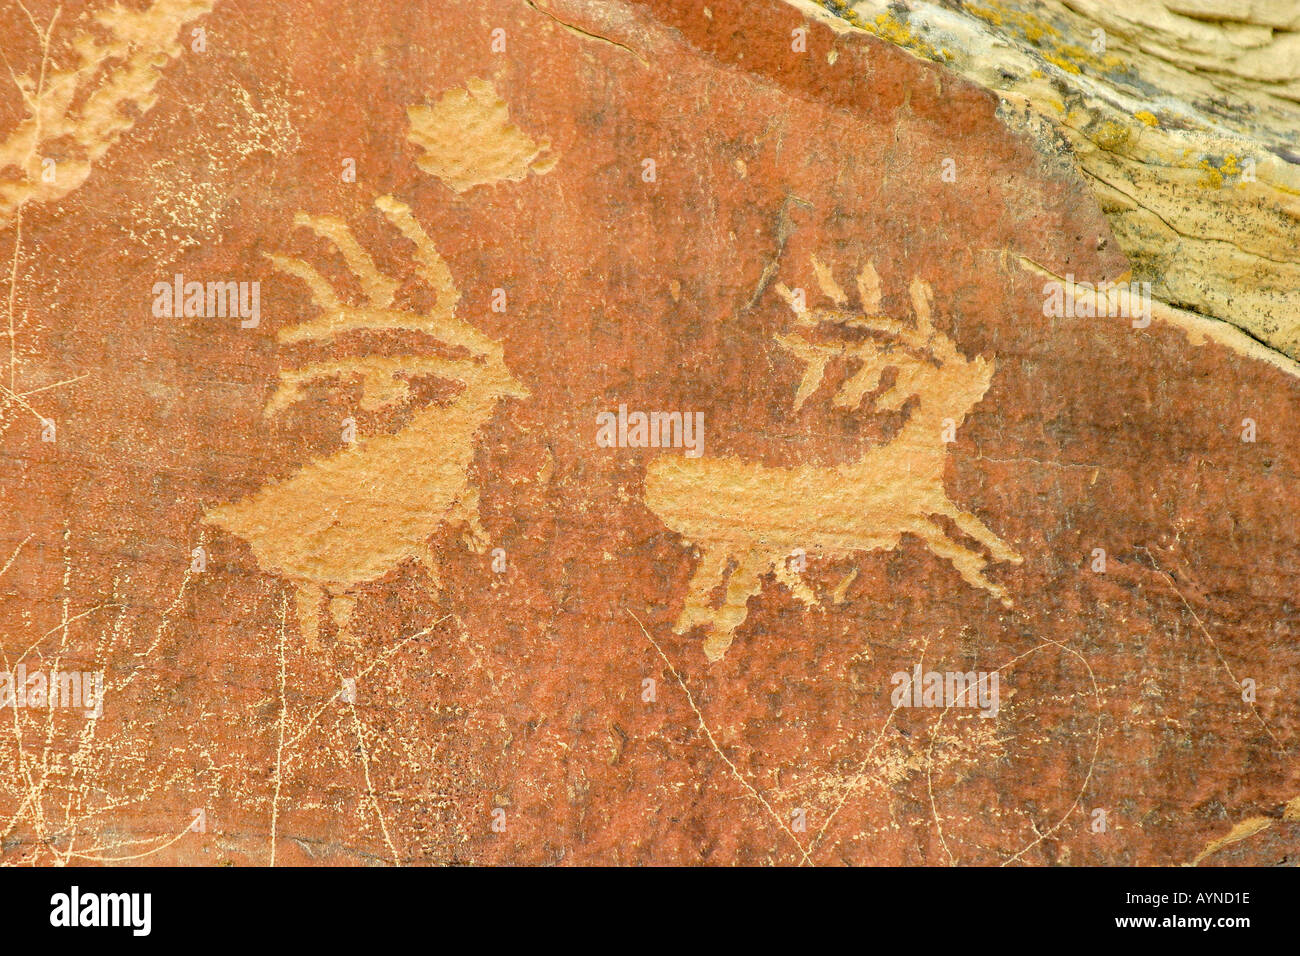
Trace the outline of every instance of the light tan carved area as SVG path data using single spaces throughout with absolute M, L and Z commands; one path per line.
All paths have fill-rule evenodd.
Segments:
M 383 408 L 407 401 L 412 375 L 430 374 L 462 386 L 453 399 L 423 408 L 399 431 L 369 436 L 240 501 L 210 510 L 204 519 L 247 541 L 262 568 L 286 578 L 295 585 L 300 630 L 310 645 L 316 642 L 322 601 L 329 598 L 329 612 L 345 637 L 353 601 L 351 590 L 381 576 L 411 558 L 421 559 L 436 584 L 440 564 L 427 548 L 428 539 L 443 525 L 464 525 L 466 544 L 480 551 L 488 540 L 478 518 L 478 492 L 469 479 L 474 437 L 502 400 L 530 396 L 505 365 L 502 346 L 455 315 L 460 294 L 444 261 L 407 204 L 386 195 L 376 200 L 377 210 L 412 244 L 418 275 L 436 296 L 433 305 L 423 315 L 393 308 L 397 283 L 381 273 L 341 219 L 299 215 L 295 222 L 334 244 L 363 290 L 364 304 L 346 304 L 316 268 L 302 259 L 270 255 L 278 269 L 307 283 L 321 317 L 280 330 L 280 343 L 327 342 L 347 330 L 404 329 L 422 332 L 463 357 L 373 355 L 317 362 L 282 372 L 280 386 L 266 405 L 266 415 L 277 413 L 302 398 L 305 386 L 325 380 L 358 376 L 363 384 L 363 408 Z
M 63 8 L 57 7 L 47 23 L 39 22 L 22 0 L 15 0 L 0 12 L 6 32 L 31 28 L 39 41 L 40 58 L 20 72 L 7 54 L 4 62 L 21 98 L 24 117 L 0 142 L 0 231 L 12 231 L 12 251 L 7 272 L 8 290 L 2 298 L 6 309 L 8 380 L 0 385 L 0 435 L 15 423 L 10 413 L 16 406 L 47 431 L 54 425 L 42 410 L 37 393 L 77 381 L 80 377 L 23 388 L 20 336 L 38 328 L 23 305 L 22 286 L 39 282 L 45 260 L 24 256 L 23 208 L 28 204 L 55 201 L 68 195 L 88 180 L 94 165 L 156 103 L 154 90 L 165 66 L 183 52 L 177 36 L 185 25 L 210 11 L 217 0 L 160 0 L 141 12 L 116 5 L 98 10 L 90 18 L 92 26 L 76 32 L 70 39 L 55 41 Z
M 409 127 L 407 139 L 424 151 L 417 164 L 421 170 L 434 176 L 459 193 L 476 186 L 505 181 L 521 182 L 530 172 L 541 176 L 553 169 L 559 158 L 546 139 L 536 140 L 510 120 L 508 106 L 489 81 L 471 77 L 464 87 L 448 90 L 431 105 L 414 105 L 407 108 Z
M 183 52 L 177 37 L 183 26 L 212 10 L 216 0 L 159 0 L 140 12 L 116 4 L 97 11 L 92 19 L 96 29 L 81 30 L 69 41 L 71 65 L 62 66 L 50 55 L 59 12 L 42 28 L 21 3 L 17 4 L 41 38 L 42 58 L 37 69 L 14 76 L 28 114 L 0 145 L 0 227 L 9 224 L 23 204 L 60 199 L 86 182 L 96 161 L 157 102 L 154 90 L 165 66 Z M 45 159 L 55 159 L 55 175 L 43 176 Z
M 950 501 L 942 481 L 949 447 L 944 434 L 955 432 L 989 387 L 995 366 L 983 357 L 968 359 L 932 323 L 932 289 L 915 277 L 909 288 L 916 321 L 912 326 L 880 314 L 880 283 L 870 262 L 856 277 L 860 309 L 855 312 L 829 269 L 813 258 L 817 282 L 834 307 L 808 310 L 784 284 L 776 288 L 792 307 L 799 330 L 775 337 L 778 344 L 806 367 L 793 402 L 796 411 L 819 390 L 832 360 L 857 365 L 831 398 L 838 408 L 859 409 L 867 399 L 877 413 L 911 407 L 906 423 L 888 442 L 871 447 L 851 464 L 774 467 L 735 457 L 658 457 L 647 468 L 645 500 L 650 510 L 702 553 L 674 630 L 681 635 L 702 624 L 707 633 L 703 651 L 711 661 L 723 657 L 747 614 L 747 600 L 761 591 L 761 577 L 770 571 L 806 606 L 820 602 L 789 559 L 798 550 L 810 558 L 843 559 L 863 551 L 895 549 L 905 533 L 919 537 L 935 555 L 950 562 L 964 580 L 1011 605 L 1006 590 L 986 577 L 987 556 L 952 538 L 939 517 L 947 519 L 998 561 L 1020 563 L 1019 555 L 976 517 Z M 828 329 L 868 332 L 863 339 L 823 341 L 813 334 Z M 893 383 L 880 387 L 887 369 L 894 369 Z M 721 603 L 714 603 L 715 592 L 725 584 Z

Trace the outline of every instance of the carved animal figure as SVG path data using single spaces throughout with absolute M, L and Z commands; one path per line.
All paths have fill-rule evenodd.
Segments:
M 361 307 L 345 304 L 324 277 L 306 261 L 271 254 L 275 267 L 306 282 L 320 317 L 283 330 L 278 338 L 285 343 L 324 341 L 350 330 L 396 328 L 426 333 L 444 350 L 462 353 L 462 357 L 372 355 L 313 363 L 281 373 L 281 384 L 266 406 L 270 415 L 300 399 L 306 386 L 333 377 L 361 376 L 363 386 L 362 408 L 380 408 L 408 400 L 411 375 L 430 374 L 459 384 L 461 389 L 450 401 L 421 408 L 401 431 L 364 438 L 241 501 L 211 510 L 205 519 L 246 540 L 262 567 L 295 583 L 300 627 L 309 644 L 316 644 L 319 611 L 324 595 L 331 597 L 330 612 L 345 634 L 354 599 L 349 592 L 412 558 L 420 558 L 438 584 L 438 559 L 427 551 L 427 541 L 443 524 L 464 524 L 466 544 L 481 552 L 488 538 L 478 519 L 478 492 L 469 479 L 474 437 L 502 400 L 530 396 L 505 365 L 502 345 L 455 316 L 459 295 L 446 264 L 406 205 L 385 195 L 375 205 L 414 247 L 419 274 L 435 294 L 435 303 L 425 315 L 393 309 L 396 282 L 380 273 L 342 220 L 300 214 L 295 221 L 333 243 L 360 284 L 366 301 Z
M 809 607 L 819 602 L 790 555 L 842 559 L 863 551 L 895 549 L 904 534 L 916 535 L 936 555 L 950 562 L 965 581 L 1011 604 L 1003 588 L 985 577 L 986 556 L 953 538 L 938 518 L 942 515 L 999 561 L 1019 563 L 1022 559 L 976 517 L 950 501 L 942 482 L 950 437 L 988 389 L 995 366 L 982 357 L 967 360 L 932 323 L 930 286 L 916 278 L 909 287 L 916 321 L 911 327 L 880 314 L 879 279 L 869 262 L 857 278 L 861 312 L 847 311 L 848 299 L 826 267 L 812 259 L 820 287 L 835 307 L 809 311 L 802 305 L 802 294 L 777 285 L 803 330 L 776 336 L 777 344 L 806 365 L 794 402 L 796 412 L 820 388 L 830 361 L 841 359 L 858 364 L 832 397 L 837 406 L 855 409 L 870 395 L 875 411 L 911 409 L 904 425 L 888 442 L 870 447 L 854 463 L 774 467 L 735 457 L 686 458 L 666 455 L 653 460 L 646 471 L 645 503 L 667 526 L 703 551 L 674 630 L 681 635 L 702 624 L 707 632 L 703 650 L 711 661 L 723 658 L 747 612 L 747 599 L 761 591 L 761 577 L 770 571 Z M 824 343 L 809 336 L 825 325 L 864 332 L 857 340 Z M 895 369 L 893 383 L 879 391 L 883 373 Z M 711 599 L 724 581 L 727 586 L 719 604 Z

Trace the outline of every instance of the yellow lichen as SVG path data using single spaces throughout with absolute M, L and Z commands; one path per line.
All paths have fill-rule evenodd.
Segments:
M 1198 185 L 1204 188 L 1220 188 L 1223 184 L 1223 176 L 1220 170 L 1213 165 L 1209 160 L 1203 158 L 1197 166 L 1203 171 L 1203 175 L 1198 181 Z
M 964 6 L 969 12 L 991 24 L 1000 27 L 1003 23 L 1003 19 L 1001 13 L 997 10 L 990 7 L 983 7 L 969 3 Z
M 908 25 L 889 13 L 882 13 L 876 17 L 874 23 L 865 25 L 865 29 L 877 36 L 888 41 L 911 50 L 929 59 L 940 59 L 939 52 L 911 31 Z
M 1078 74 L 1082 72 L 1079 66 L 1065 58 L 1053 53 L 1045 53 L 1042 57 L 1047 61 L 1069 73 Z
M 965 9 L 973 15 L 995 26 L 1010 25 L 1017 29 L 1027 39 L 1036 44 L 1045 37 L 1058 38 L 1062 36 L 1061 31 L 1048 21 L 1042 19 L 1029 12 L 1012 9 L 997 0 L 988 0 L 987 5 L 968 3 L 964 4 Z
M 1098 125 L 1090 137 L 1097 145 L 1106 150 L 1113 152 L 1123 145 L 1130 138 L 1130 131 L 1118 122 L 1108 120 Z

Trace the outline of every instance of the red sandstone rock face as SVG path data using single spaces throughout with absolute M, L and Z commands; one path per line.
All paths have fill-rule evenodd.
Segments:
M 211 4 L 137 5 L 156 35 L 67 77 L 78 30 L 109 44 L 114 24 L 58 21 L 50 35 L 55 76 L 74 90 L 61 137 L 23 139 L 24 98 L 12 88 L 0 103 L 11 204 L 0 239 L 10 278 L 0 594 L 5 666 L 104 672 L 103 712 L 13 707 L 4 741 L 4 859 L 10 862 L 1036 864 L 1272 863 L 1295 856 L 1296 772 L 1298 378 L 1292 366 L 1162 314 L 1142 329 L 1125 317 L 1045 317 L 1043 271 L 1097 283 L 1125 273 L 1102 216 L 1071 171 L 1005 128 L 992 97 L 868 37 L 839 35 L 778 2 L 651 3 Z M 894 675 L 926 671 L 998 674 L 998 708 L 899 706 Z M 619 410 L 703 414 L 692 447 L 607 447 L 598 415 Z M 186 282 L 258 283 L 258 309 L 231 316 L 185 314 Z M 7 17 L 5 42 L 36 82 L 43 49 L 26 18 Z M 90 93 L 117 78 L 132 91 L 115 132 Z M 84 179 L 43 184 L 36 156 Z

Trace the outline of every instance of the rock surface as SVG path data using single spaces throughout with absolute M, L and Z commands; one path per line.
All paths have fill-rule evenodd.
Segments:
M 1300 2 L 1244 3 L 1239 0 L 966 0 L 945 2 L 868 0 L 842 4 L 833 0 L 824 6 L 842 15 L 829 22 L 857 27 L 947 67 L 1001 96 L 1009 123 L 1026 128 L 1044 151 L 1070 157 L 1094 191 L 1136 276 L 1153 284 L 1157 297 L 1170 305 L 1233 324 L 1291 358 L 1300 358 Z M 824 7 L 809 0 L 791 0 L 810 16 L 822 16 Z
M 458 0 L 435 4 L 156 2 L 67 22 L 41 2 L 2 28 L 17 82 L 0 103 L 8 209 L 0 245 L 9 276 L 0 499 L 0 635 L 6 670 L 103 673 L 103 705 L 3 708 L 0 846 L 9 863 L 361 864 L 413 863 L 1144 864 L 1295 862 L 1297 771 L 1300 368 L 1224 322 L 1095 289 L 1131 270 L 1090 187 L 986 89 L 832 18 L 775 0 L 712 3 Z M 974 698 L 928 697 L 928 674 L 979 676 Z M 88 35 L 115 50 L 81 80 Z M 52 99 L 51 78 L 77 77 L 71 102 Z M 637 413 L 659 415 L 656 448 Z

